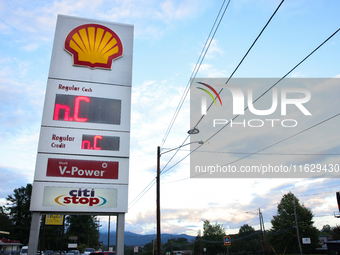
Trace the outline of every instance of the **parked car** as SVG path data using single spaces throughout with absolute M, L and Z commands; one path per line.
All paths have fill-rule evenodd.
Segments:
M 66 255 L 66 251 L 62 250 L 61 253 L 62 254 L 60 254 L 60 250 L 56 251 L 54 251 L 54 255 L 61 255 Z
M 27 255 L 28 250 L 28 246 L 24 246 L 21 248 L 20 255 Z
M 90 255 L 112 255 L 116 254 L 115 251 L 99 251 L 101 252 L 98 251 L 96 252 L 90 253 Z
M 80 252 L 77 250 L 71 250 L 67 252 L 66 255 L 80 255 Z
M 95 253 L 95 249 L 93 248 L 86 248 L 84 252 L 84 255 L 89 255 L 91 253 Z
M 52 250 L 47 250 L 42 253 L 45 255 L 54 255 L 54 251 Z

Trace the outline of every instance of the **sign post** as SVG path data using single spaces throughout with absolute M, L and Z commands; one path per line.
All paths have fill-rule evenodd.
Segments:
M 36 255 L 40 218 L 41 214 L 63 214 L 117 215 L 117 254 L 123 254 L 124 248 L 124 226 L 128 203 L 129 156 L 132 72 L 133 36 L 133 25 L 113 23 L 59 15 L 57 22 L 47 86 L 40 134 L 30 209 L 32 213 L 32 220 L 29 244 L 29 255 Z

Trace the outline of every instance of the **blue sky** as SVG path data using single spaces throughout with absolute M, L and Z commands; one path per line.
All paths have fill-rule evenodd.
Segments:
M 182 1 L 131 0 L 119 1 L 62 0 L 58 1 L 14 1 L 0 0 L 0 156 L 0 176 L 3 183 L 0 188 L 0 203 L 4 205 L 6 196 L 15 189 L 33 180 L 44 98 L 57 16 L 61 14 L 100 20 L 131 24 L 135 26 L 133 69 L 129 198 L 130 202 L 154 179 L 156 168 L 156 149 L 161 142 L 183 93 L 223 1 L 186 0 Z M 169 233 L 184 233 L 195 235 L 202 226 L 205 219 L 222 224 L 229 233 L 236 233 L 239 227 L 246 223 L 258 228 L 258 217 L 244 212 L 256 212 L 258 208 L 262 209 L 267 228 L 271 227 L 270 221 L 283 194 L 291 191 L 315 213 L 315 225 L 320 228 L 325 224 L 336 225 L 333 214 L 337 209 L 335 196 L 339 183 L 337 179 L 200 179 L 189 179 L 189 161 L 185 160 L 162 176 L 162 231 Z M 340 27 L 339 1 L 298 0 L 290 1 L 286 0 L 233 77 L 247 78 L 279 78 L 284 75 Z M 231 0 L 197 76 L 215 78 L 228 77 L 233 71 L 279 4 L 278 0 Z M 332 38 L 288 77 L 313 78 L 331 78 L 340 77 L 340 32 Z M 155 232 L 155 187 L 153 186 L 141 199 L 130 207 L 126 217 L 126 230 L 142 234 Z M 185 138 L 189 129 L 189 100 L 187 97 L 163 148 L 179 146 Z M 318 88 L 327 107 L 335 112 L 338 88 L 326 89 Z M 335 119 L 326 125 L 334 131 L 339 125 L 339 120 Z M 163 156 L 161 163 L 164 167 L 172 154 Z M 183 152 L 176 155 L 173 164 L 187 154 Z M 102 219 L 102 230 L 106 227 L 105 218 Z M 326 138 L 315 143 L 328 143 Z M 318 136 L 317 130 L 313 135 Z

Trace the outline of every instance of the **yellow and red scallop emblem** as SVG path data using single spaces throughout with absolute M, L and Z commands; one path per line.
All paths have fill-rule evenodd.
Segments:
M 66 38 L 64 47 L 73 57 L 73 64 L 79 66 L 84 66 L 92 68 L 98 68 L 111 69 L 112 64 L 113 60 L 118 58 L 123 55 L 123 46 L 120 39 L 116 33 L 110 29 L 104 26 L 97 24 L 85 24 L 75 28 L 68 34 Z

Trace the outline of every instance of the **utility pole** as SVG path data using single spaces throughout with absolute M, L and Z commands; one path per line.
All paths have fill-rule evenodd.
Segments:
M 299 244 L 300 255 L 302 255 L 302 250 L 300 240 L 299 231 L 297 219 L 296 208 L 295 200 L 295 196 L 294 195 L 293 200 L 294 210 L 295 220 L 297 235 L 298 244 Z
M 204 142 L 202 141 L 194 141 L 196 142 L 191 142 L 186 144 L 182 144 L 182 145 L 172 149 L 166 151 L 162 153 L 161 154 L 160 147 L 159 145 L 157 148 L 157 165 L 156 190 L 156 200 L 157 198 L 156 205 L 156 211 L 157 231 L 157 255 L 162 255 L 161 238 L 161 226 L 160 197 L 160 159 L 161 155 L 166 153 L 180 148 L 188 145 L 194 143 L 204 144 Z M 195 134 L 199 133 L 199 129 L 194 128 L 194 129 L 188 131 L 189 134 Z
M 263 225 L 262 218 L 262 214 L 260 208 L 259 209 L 259 215 L 260 227 L 261 235 L 262 243 L 262 247 L 263 255 L 265 254 L 264 243 L 263 233 L 262 226 Z
M 161 255 L 161 227 L 160 204 L 160 156 L 161 158 L 160 150 L 160 146 L 158 146 L 157 149 L 157 177 L 156 181 L 157 185 L 157 211 L 156 209 L 157 213 L 157 255 Z
M 265 248 L 267 247 L 267 242 L 265 228 L 263 217 L 262 211 L 261 213 L 260 211 L 261 215 L 262 222 L 263 228 L 263 236 Z

